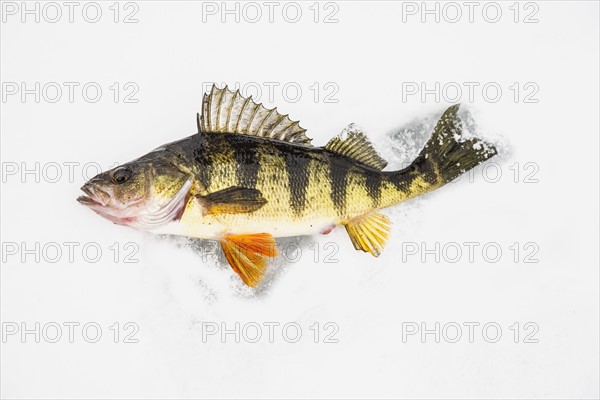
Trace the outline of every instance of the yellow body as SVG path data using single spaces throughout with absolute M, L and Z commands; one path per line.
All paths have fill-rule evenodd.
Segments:
M 266 259 L 278 255 L 274 237 L 282 237 L 327 233 L 337 225 L 344 225 L 355 248 L 379 256 L 390 231 L 390 219 L 376 211 L 438 188 L 495 154 L 496 150 L 478 139 L 462 139 L 456 104 L 445 112 L 424 148 L 410 166 L 400 171 L 383 172 L 386 162 L 376 152 L 364 134 L 350 125 L 343 134 L 330 140 L 325 147 L 314 147 L 298 123 L 235 92 L 214 87 L 203 97 L 202 116 L 197 116 L 198 134 L 163 146 L 129 163 L 94 177 L 82 189 L 86 195 L 78 198 L 80 202 L 115 223 L 153 232 L 219 240 L 227 260 L 245 283 L 253 287 L 260 282 L 266 268 Z
M 256 211 L 245 213 L 206 214 L 202 204 L 193 196 L 189 197 L 184 213 L 180 220 L 158 229 L 154 232 L 176 234 L 194 237 L 218 239 L 224 234 L 248 234 L 260 232 L 267 232 L 276 237 L 307 235 L 326 232 L 336 225 L 345 224 L 355 218 L 398 203 L 435 188 L 439 183 L 426 182 L 422 176 L 414 177 L 401 186 L 394 183 L 390 175 L 361 164 L 340 155 L 330 153 L 323 149 L 303 149 L 290 144 L 255 138 L 241 138 L 237 135 L 215 134 L 207 133 L 208 139 L 216 141 L 219 151 L 212 155 L 209 166 L 199 165 L 194 168 L 210 168 L 211 179 L 206 188 L 200 178 L 195 179 L 191 193 L 200 196 L 221 191 L 231 187 L 243 187 L 247 185 L 240 170 L 248 166 L 240 164 L 233 148 L 240 145 L 239 141 L 255 141 L 247 146 L 255 149 L 253 153 L 256 171 L 253 188 L 261 192 L 267 203 Z M 286 147 L 292 147 L 299 157 L 307 159 L 303 172 L 289 168 L 289 154 L 285 153 Z M 336 189 L 332 169 L 345 170 L 343 178 L 343 193 L 336 196 L 344 203 L 342 207 L 335 205 Z M 291 207 L 295 194 L 294 188 L 300 184 L 304 185 L 302 207 L 299 212 Z M 366 185 L 368 177 L 376 177 L 379 182 L 376 193 Z M 289 175 L 295 173 L 307 175 L 305 180 Z M 203 175 L 192 169 L 196 176 Z

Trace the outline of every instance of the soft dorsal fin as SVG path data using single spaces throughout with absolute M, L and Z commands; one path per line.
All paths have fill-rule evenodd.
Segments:
M 220 89 L 213 85 L 210 92 L 205 94 L 203 99 L 201 120 L 198 127 L 201 132 L 222 133 L 237 133 L 274 139 L 311 146 L 311 139 L 305 135 L 306 130 L 301 128 L 298 121 L 293 121 L 286 115 L 279 114 L 276 108 L 268 109 L 261 104 L 255 103 L 251 97 L 243 97 L 237 89 L 234 93 L 226 87 Z
M 382 170 L 388 164 L 385 160 L 379 156 L 368 139 L 362 131 L 352 123 L 345 128 L 341 135 L 332 139 L 326 144 L 325 148 L 333 152 L 347 156 L 375 169 Z

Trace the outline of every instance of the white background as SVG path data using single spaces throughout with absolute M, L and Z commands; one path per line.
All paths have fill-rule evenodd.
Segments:
M 63 325 L 62 337 L 54 344 L 52 329 L 36 343 L 35 334 L 6 336 L 1 344 L 1 395 L 10 398 L 200 398 L 205 397 L 598 398 L 598 266 L 598 94 L 599 10 L 597 2 L 538 2 L 515 17 L 512 2 L 499 3 L 503 15 L 496 24 L 485 20 L 481 2 L 469 23 L 467 7 L 459 2 L 463 15 L 457 23 L 404 13 L 401 2 L 337 2 L 336 23 L 322 22 L 335 8 L 321 6 L 317 24 L 311 3 L 301 3 L 302 17 L 296 24 L 285 21 L 280 3 L 270 23 L 266 6 L 260 2 L 263 18 L 255 23 L 229 16 L 203 14 L 202 2 L 137 2 L 136 23 L 113 22 L 112 2 L 101 3 L 102 17 L 98 23 L 85 22 L 79 5 L 70 24 L 65 5 L 58 23 L 4 14 L 1 32 L 1 81 L 7 83 L 79 82 L 72 104 L 65 89 L 57 103 L 18 94 L 2 98 L 1 149 L 3 171 L 14 165 L 32 167 L 77 162 L 74 179 L 68 179 L 66 167 L 57 183 L 21 174 L 3 176 L 1 203 L 3 258 L 1 273 L 1 316 L 3 328 Z M 478 82 L 473 100 L 464 92 L 460 102 L 473 113 L 480 130 L 502 144 L 503 156 L 496 159 L 503 176 L 495 184 L 478 169 L 471 182 L 465 179 L 389 211 L 394 228 L 385 252 L 377 259 L 354 250 L 344 230 L 302 240 L 299 262 L 274 261 L 265 285 L 255 291 L 245 289 L 220 257 L 202 257 L 192 240 L 155 237 L 109 223 L 75 202 L 83 183 L 82 164 L 97 163 L 105 169 L 139 156 L 160 145 L 192 134 L 203 90 L 212 82 L 235 84 L 258 83 L 264 92 L 261 100 L 298 120 L 320 146 L 350 122 L 359 123 L 394 167 L 402 163 L 402 146 L 391 149 L 386 135 L 443 111 L 454 99 L 402 95 L 407 83 Z M 78 242 L 72 263 L 64 247 L 59 261 L 6 252 L 7 242 L 29 247 Z M 236 322 L 263 326 L 262 338 L 256 343 L 229 335 L 206 336 L 207 322 L 233 329 Z M 432 248 L 458 242 L 464 252 L 458 262 L 425 254 L 407 255 L 407 242 Z M 402 337 L 410 322 L 433 330 L 436 323 L 462 325 L 462 337 L 455 343 L 452 329 L 436 343 L 434 334 Z M 114 82 L 138 84 L 137 103 L 115 102 L 110 87 Z M 81 86 L 96 81 L 104 91 L 95 104 L 82 98 Z M 82 245 L 97 242 L 104 254 L 95 264 L 82 258 Z M 103 328 L 98 343 L 87 343 L 80 328 L 91 321 Z M 303 333 L 298 343 L 289 343 L 280 328 L 290 322 L 299 324 Z M 483 97 L 481 86 L 494 81 L 504 90 L 497 103 Z M 485 243 L 497 243 L 503 254 L 497 263 L 484 259 L 481 248 Z M 502 328 L 502 336 L 493 344 L 482 333 L 482 325 L 492 322 Z M 303 91 L 297 102 L 284 98 L 281 87 L 295 81 Z M 130 241 L 138 248 L 137 263 L 125 263 L 123 246 Z M 136 323 L 138 343 L 123 343 L 126 322 Z M 524 83 L 537 84 L 536 103 L 524 103 Z M 524 163 L 535 163 L 537 183 L 525 183 Z M 323 101 L 327 81 L 338 87 L 334 103 Z M 524 263 L 529 241 L 537 246 L 536 263 Z M 538 343 L 524 343 L 528 321 L 540 328 L 532 337 Z M 325 343 L 327 321 L 338 327 L 333 343 Z M 265 322 L 280 323 L 271 344 Z M 479 242 L 471 263 L 464 242 Z M 79 322 L 71 344 L 65 322 Z M 465 322 L 479 323 L 471 344 Z M 266 82 L 277 82 L 273 100 L 268 98 Z M 121 249 L 116 262 L 109 247 L 116 241 Z M 316 81 L 322 92 L 317 102 L 310 88 Z M 522 88 L 519 100 L 509 87 L 517 81 Z M 109 327 L 120 323 L 118 344 Z M 320 323 L 318 344 L 310 327 Z M 534 10 L 537 23 L 522 22 Z M 120 20 L 132 10 L 120 5 Z M 516 241 L 521 249 L 516 259 L 511 247 Z M 515 344 L 514 323 L 519 323 L 520 336 Z M 337 248 L 332 263 L 324 257 Z M 521 172 L 515 183 L 515 162 Z

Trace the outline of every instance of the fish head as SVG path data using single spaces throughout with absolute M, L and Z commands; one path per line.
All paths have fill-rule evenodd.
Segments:
M 192 184 L 190 174 L 183 171 L 174 163 L 166 157 L 153 155 L 143 157 L 101 173 L 97 175 L 84 184 L 81 189 L 85 194 L 77 198 L 79 203 L 88 207 L 101 216 L 117 224 L 130 226 L 142 230 L 152 230 L 181 217 L 189 198 L 189 194 Z

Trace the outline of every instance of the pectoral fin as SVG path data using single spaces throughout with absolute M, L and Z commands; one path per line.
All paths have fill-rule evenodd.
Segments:
M 203 196 L 197 195 L 196 197 L 203 207 L 205 214 L 240 213 L 247 213 L 255 211 L 259 209 L 267 203 L 259 190 L 240 187 L 231 187 L 226 189 Z
M 356 217 L 344 225 L 351 239 L 355 249 L 370 253 L 374 256 L 379 256 L 388 238 L 391 224 L 389 218 L 382 214 L 376 212 L 372 212 L 362 216 Z
M 225 235 L 221 240 L 221 245 L 226 258 L 233 269 L 240 277 L 245 284 L 251 287 L 257 286 L 262 279 L 266 269 L 266 257 L 275 257 L 277 253 L 276 243 L 272 235 L 265 233 L 260 234 L 238 235 Z

